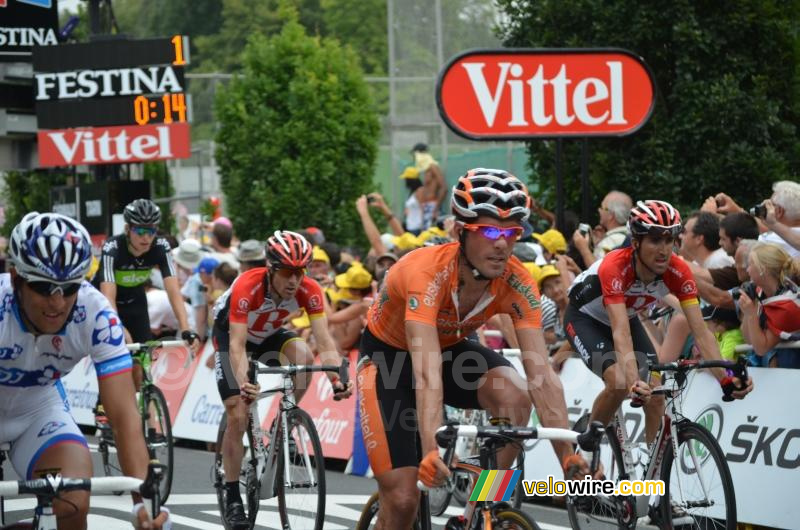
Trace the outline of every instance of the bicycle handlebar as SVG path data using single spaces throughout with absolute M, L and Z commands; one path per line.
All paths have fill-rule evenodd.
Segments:
M 186 346 L 186 342 L 182 340 L 155 340 L 153 341 L 149 341 L 142 343 L 136 343 L 126 344 L 126 347 L 132 354 L 144 349 L 153 349 L 165 347 L 169 347 Z
M 120 491 L 133 491 L 138 492 L 144 483 L 142 479 L 124 476 L 114 477 L 94 477 L 86 479 L 64 478 L 59 474 L 54 476 L 50 475 L 44 478 L 22 481 L 6 481 L 0 482 L 0 496 L 14 497 L 29 494 L 36 495 L 51 496 L 62 492 L 78 490 L 84 490 L 98 493 Z
M 285 376 L 292 376 L 298 373 L 325 372 L 337 372 L 339 378 L 345 389 L 349 382 L 349 359 L 343 358 L 340 366 L 332 365 L 293 365 L 274 367 L 266 367 L 262 368 L 258 367 L 258 361 L 252 360 L 249 361 L 247 378 L 251 384 L 256 384 L 256 374 L 277 374 Z
M 686 373 L 692 370 L 708 368 L 723 368 L 727 370 L 729 377 L 734 377 L 739 379 L 743 384 L 748 380 L 747 363 L 745 357 L 740 357 L 737 361 L 717 360 L 701 360 L 685 359 L 670 363 L 654 364 L 650 365 L 650 370 L 660 372 L 676 372 L 676 380 L 682 385 L 685 380 Z M 729 402 L 733 400 L 732 392 L 736 389 L 733 382 L 727 378 L 721 382 L 723 390 L 723 401 Z
M 438 428 L 436 434 L 436 441 L 440 448 L 440 454 L 446 465 L 450 466 L 457 438 L 462 437 L 470 439 L 481 438 L 490 438 L 524 440 L 535 439 L 546 440 L 565 441 L 578 444 L 583 450 L 593 452 L 590 467 L 593 473 L 597 468 L 599 461 L 599 446 L 605 430 L 601 422 L 592 422 L 585 432 L 581 433 L 562 428 L 507 426 L 487 426 L 465 425 L 452 423 Z M 416 481 L 419 490 L 428 492 L 430 488 L 420 481 Z

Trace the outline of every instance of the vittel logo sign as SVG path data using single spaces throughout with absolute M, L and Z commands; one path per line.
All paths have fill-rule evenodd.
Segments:
M 565 50 L 560 49 L 544 50 L 511 49 L 507 50 L 479 50 L 467 52 L 454 58 L 441 72 L 437 84 L 437 103 L 442 118 L 454 132 L 467 138 L 490 140 L 526 139 L 534 137 L 584 136 L 619 136 L 631 134 L 644 125 L 653 110 L 655 89 L 652 76 L 644 62 L 630 52 L 613 49 Z

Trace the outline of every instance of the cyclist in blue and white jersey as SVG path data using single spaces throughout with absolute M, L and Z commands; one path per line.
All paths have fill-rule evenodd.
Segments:
M 124 342 L 123 329 L 119 318 L 103 295 L 83 279 L 91 264 L 91 244 L 86 229 L 76 221 L 58 214 L 31 212 L 12 231 L 9 246 L 11 273 L 0 274 L 0 443 L 10 443 L 9 459 L 18 475 L 27 479 L 58 473 L 66 477 L 85 478 L 92 476 L 92 463 L 86 440 L 74 421 L 60 380 L 85 356 L 90 356 L 95 365 L 104 406 L 112 425 L 115 441 L 123 471 L 126 475 L 143 478 L 147 475 L 148 458 L 131 376 L 132 360 Z M 89 492 L 76 491 L 64 494 L 54 504 L 59 528 L 85 529 L 89 503 Z M 133 495 L 134 526 L 138 528 L 160 528 L 168 516 L 166 512 L 151 522 L 139 495 Z

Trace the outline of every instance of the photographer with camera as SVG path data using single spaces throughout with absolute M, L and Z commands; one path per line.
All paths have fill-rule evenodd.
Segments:
M 762 235 L 758 240 L 768 242 L 773 242 L 781 245 L 788 254 L 794 258 L 800 257 L 800 184 L 787 181 L 780 181 L 773 186 L 774 192 L 772 198 L 765 201 L 757 207 L 757 217 L 761 218 L 770 231 Z
M 800 292 L 795 282 L 800 276 L 800 264 L 791 258 L 782 247 L 774 243 L 758 242 L 753 246 L 748 258 L 747 272 L 751 282 L 745 282 L 739 292 L 734 294 L 741 312 L 742 332 L 746 341 L 753 346 L 755 355 L 748 356 L 756 365 L 787 368 L 800 368 L 800 349 L 774 348 L 782 340 L 788 340 L 794 334 L 800 332 Z
M 759 237 L 759 241 L 776 243 L 782 246 L 791 257 L 800 257 L 800 183 L 788 181 L 777 181 L 773 185 L 773 193 L 770 198 L 746 210 L 741 207 L 730 197 L 724 193 L 719 193 L 713 197 L 709 197 L 703 205 L 702 210 L 725 215 L 740 212 L 749 213 L 759 221 L 759 230 L 763 233 Z M 774 216 L 768 212 L 774 212 Z
M 621 246 L 628 236 L 627 221 L 632 205 L 632 198 L 621 191 L 611 191 L 604 198 L 598 208 L 600 230 L 596 229 L 590 232 L 584 225 L 573 233 L 572 241 L 582 257 L 586 267 L 605 256 L 608 252 Z M 590 243 L 594 240 L 594 249 L 590 250 Z

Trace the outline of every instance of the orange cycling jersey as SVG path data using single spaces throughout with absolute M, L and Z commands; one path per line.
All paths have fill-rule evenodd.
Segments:
M 444 348 L 454 344 L 477 329 L 495 314 L 509 314 L 516 329 L 541 327 L 540 297 L 536 284 L 530 274 L 516 257 L 511 257 L 502 276 L 492 280 L 484 295 L 467 315 L 458 315 L 458 282 L 457 260 L 459 253 L 459 242 L 418 249 L 406 255 L 389 270 L 377 300 L 371 307 L 367 316 L 369 330 L 380 340 L 399 349 L 407 349 L 404 321 L 414 321 L 432 325 L 437 328 L 440 346 Z

